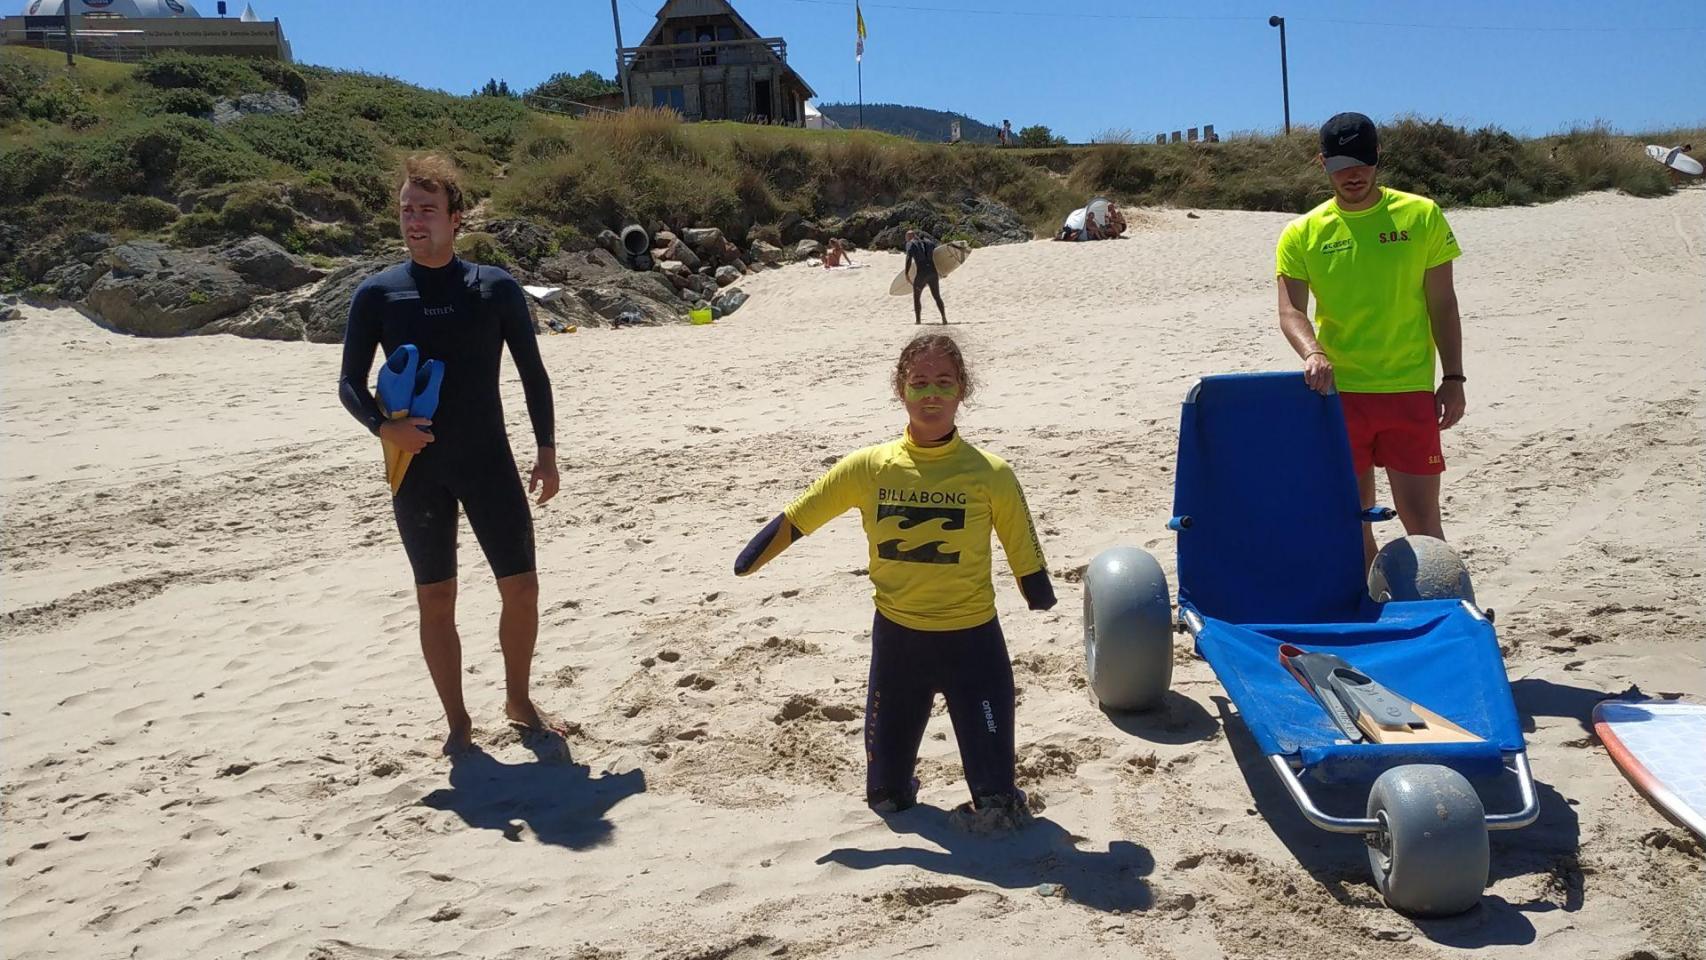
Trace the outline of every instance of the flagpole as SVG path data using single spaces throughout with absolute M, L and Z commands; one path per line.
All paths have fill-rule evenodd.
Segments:
M 863 103 L 862 86 L 862 60 L 866 29 L 858 2 L 855 0 L 856 30 L 856 63 L 858 83 L 858 108 L 856 129 L 863 129 L 862 114 Z

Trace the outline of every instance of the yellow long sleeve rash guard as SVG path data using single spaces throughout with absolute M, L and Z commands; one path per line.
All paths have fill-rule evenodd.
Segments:
M 895 623 L 918 630 L 939 631 L 972 628 L 996 617 L 992 571 L 991 530 L 999 538 L 1012 570 L 1032 608 L 1046 609 L 1055 602 L 1038 537 L 1020 484 L 1007 462 L 964 441 L 956 433 L 945 445 L 919 446 L 910 436 L 859 450 L 838 462 L 785 510 L 782 537 L 791 535 L 788 525 L 807 535 L 848 510 L 858 507 L 869 544 L 869 567 L 877 610 Z

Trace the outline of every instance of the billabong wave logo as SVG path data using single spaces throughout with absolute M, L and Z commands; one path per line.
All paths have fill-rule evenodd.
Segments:
M 965 510 L 960 508 L 912 506 L 900 504 L 879 504 L 876 522 L 879 529 L 878 555 L 880 559 L 923 564 L 958 564 L 960 559 L 960 551 L 943 551 L 948 539 L 937 534 L 965 530 Z
M 163 0 L 166 6 L 178 14 L 184 14 L 186 11 L 183 5 L 177 0 Z

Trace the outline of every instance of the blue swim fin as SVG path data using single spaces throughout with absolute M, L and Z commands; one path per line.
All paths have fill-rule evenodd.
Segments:
M 388 358 L 379 372 L 375 390 L 375 396 L 387 418 L 394 418 L 409 411 L 415 390 L 419 361 L 418 348 L 412 344 L 405 344 L 398 347 Z
M 416 376 L 415 385 L 409 408 L 410 416 L 417 417 L 430 418 L 436 410 L 444 373 L 444 365 L 442 361 L 430 358 L 420 365 Z

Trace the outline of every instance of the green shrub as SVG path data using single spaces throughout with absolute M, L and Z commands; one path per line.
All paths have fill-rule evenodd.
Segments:
M 126 194 L 172 194 L 186 189 L 257 179 L 267 174 L 267 164 L 250 149 L 210 123 L 175 114 L 134 118 L 108 131 L 78 138 L 72 151 L 68 179 L 79 188 L 100 196 L 114 197 Z
M 71 146 L 67 140 L 51 139 L 31 145 L 0 151 L 0 202 L 13 198 L 20 200 L 39 196 L 61 188 L 71 153 Z
M 308 98 L 308 86 L 306 78 L 292 66 L 279 61 L 258 59 L 248 61 L 254 71 L 266 83 L 280 90 L 301 102 L 306 102 Z
M 142 83 L 162 89 L 181 88 L 200 90 L 213 95 L 233 96 L 247 92 L 260 92 L 269 86 L 255 70 L 254 64 L 261 62 L 222 56 L 201 56 L 167 51 L 151 57 L 138 66 L 134 77 Z
M 93 125 L 98 121 L 80 87 L 72 83 L 58 81 L 51 84 L 40 86 L 22 100 L 20 111 L 26 118 L 64 125 L 80 130 Z
M 132 195 L 122 198 L 117 205 L 117 219 L 120 224 L 130 229 L 147 232 L 157 230 L 173 223 L 180 218 L 180 211 L 174 205 L 152 197 Z
M 481 232 L 465 233 L 458 238 L 455 245 L 458 256 L 474 262 L 499 266 L 508 266 L 513 261 L 491 234 Z
M 278 186 L 269 184 L 245 184 L 232 193 L 220 212 L 220 218 L 228 232 L 235 234 L 260 234 L 279 241 L 296 226 L 297 214 L 285 201 Z
M 1018 131 L 1018 141 L 1020 146 L 1037 148 L 1062 145 L 1066 143 L 1065 137 L 1055 136 L 1047 125 L 1034 125 L 1025 127 Z
M 143 105 L 144 111 L 153 114 L 169 113 L 197 117 L 205 117 L 213 112 L 215 101 L 214 96 L 204 91 L 190 88 L 170 88 L 157 91 L 150 97 L 145 99 Z
M 366 168 L 379 166 L 383 147 L 374 136 L 337 115 L 329 108 L 314 107 L 300 114 L 250 115 L 231 125 L 233 134 L 260 155 L 305 172 L 324 170 L 333 166 Z
M 213 243 L 223 238 L 227 235 L 219 215 L 207 212 L 195 212 L 182 217 L 173 224 L 170 234 L 173 243 L 180 246 L 201 246 Z
M 45 80 L 42 74 L 26 63 L 15 61 L 11 58 L 0 58 L 0 120 L 10 120 L 24 115 L 23 103 L 44 85 Z
M 52 194 L 36 198 L 7 212 L 8 220 L 13 218 L 31 236 L 44 236 L 61 231 L 78 230 L 108 231 L 121 227 L 115 205 L 81 196 Z

